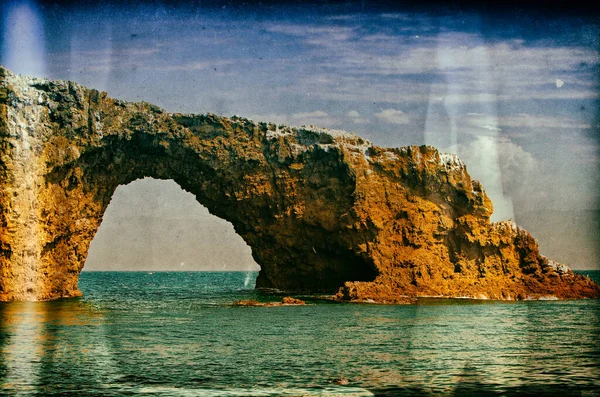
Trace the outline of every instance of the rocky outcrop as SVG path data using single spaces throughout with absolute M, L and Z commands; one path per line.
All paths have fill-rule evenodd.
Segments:
M 225 118 L 212 115 L 170 114 L 148 103 L 127 103 L 73 83 L 17 76 L 0 68 L 0 300 L 36 300 L 78 296 L 77 281 L 93 237 L 116 187 L 142 177 L 174 180 L 214 214 L 231 222 L 239 235 L 250 245 L 255 261 L 262 266 L 256 286 L 293 291 L 337 293 L 339 299 L 399 303 L 416 296 L 470 297 L 503 299 L 599 297 L 598 285 L 541 256 L 534 238 L 510 222 L 490 223 L 492 205 L 479 183 L 471 179 L 459 159 L 426 146 L 382 149 L 350 133 L 309 128 L 292 128 L 235 117 Z
M 269 307 L 292 306 L 299 306 L 306 305 L 306 301 L 291 297 L 287 296 L 282 298 L 281 302 L 262 302 L 254 300 L 244 300 L 236 301 L 232 306 L 261 307 Z

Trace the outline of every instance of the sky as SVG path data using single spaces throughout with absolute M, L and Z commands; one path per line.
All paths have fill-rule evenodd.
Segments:
M 73 81 L 107 92 L 110 96 L 126 100 L 151 102 L 171 112 L 214 113 L 225 116 L 235 115 L 296 126 L 309 125 L 352 131 L 382 147 L 428 144 L 459 155 L 474 178 L 480 180 L 495 205 L 493 220 L 514 220 L 539 239 L 542 253 L 577 268 L 600 268 L 600 150 L 600 20 L 596 14 L 537 10 L 533 8 L 474 9 L 436 5 L 394 7 L 366 1 L 350 2 L 247 3 L 221 2 L 217 0 L 170 5 L 158 2 L 147 4 L 131 2 L 124 6 L 107 3 L 5 2 L 2 8 L 1 64 L 18 73 Z M 89 254 L 86 269 L 256 269 L 248 248 L 227 223 L 211 216 L 172 182 L 142 181 L 118 188 Z M 169 237 L 155 230 L 177 230 Z

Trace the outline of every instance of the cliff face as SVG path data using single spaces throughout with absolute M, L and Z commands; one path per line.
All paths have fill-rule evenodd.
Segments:
M 339 299 L 402 302 L 409 296 L 465 296 L 503 299 L 599 297 L 599 286 L 540 255 L 533 237 L 510 222 L 489 223 L 492 205 L 479 183 L 470 179 L 464 165 L 455 156 L 443 154 L 428 146 L 381 149 L 354 135 L 326 130 L 283 127 L 239 118 L 224 118 L 211 115 L 168 114 L 148 103 L 126 103 L 73 83 L 22 77 L 0 67 L 0 300 L 38 300 L 81 295 L 76 284 L 90 244 L 116 187 L 142 177 L 174 180 L 217 216 L 232 222 L 237 233 L 250 245 L 255 261 L 262 266 L 256 286 L 308 292 L 336 292 Z

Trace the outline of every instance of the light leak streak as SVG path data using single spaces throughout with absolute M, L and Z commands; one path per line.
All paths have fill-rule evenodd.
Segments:
M 16 73 L 32 76 L 42 77 L 46 77 L 46 53 L 44 44 L 45 40 L 44 27 L 41 18 L 40 12 L 34 2 L 23 1 L 9 3 L 3 6 L 4 10 L 2 17 L 4 27 L 2 32 L 3 42 L 3 50 L 1 56 L 2 64 Z
M 431 93 L 425 127 L 425 144 L 439 147 L 445 147 L 444 151 L 449 151 L 460 156 L 464 161 L 468 156 L 472 160 L 467 162 L 471 175 L 480 179 L 494 206 L 492 221 L 507 220 L 513 218 L 513 207 L 512 198 L 504 194 L 498 153 L 497 140 L 501 137 L 495 100 L 490 100 L 489 94 L 497 91 L 489 51 L 484 43 L 480 43 L 476 39 L 474 43 L 460 43 L 449 34 L 442 33 L 438 37 L 438 44 L 436 55 L 439 70 L 446 76 L 446 93 Z M 477 112 L 486 115 L 486 126 L 477 126 L 479 131 L 475 132 L 476 142 L 468 147 L 476 148 L 477 152 L 465 154 L 465 149 L 459 138 L 460 130 L 460 118 L 465 108 L 465 101 L 478 108 Z M 446 116 L 440 113 L 442 106 Z

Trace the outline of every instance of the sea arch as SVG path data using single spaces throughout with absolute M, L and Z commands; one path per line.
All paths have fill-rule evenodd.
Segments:
M 91 241 L 116 188 L 139 178 L 172 179 L 213 214 L 229 222 L 251 248 L 254 259 L 261 267 L 256 286 L 292 291 L 336 292 L 339 299 L 399 303 L 418 296 L 466 297 L 501 299 L 600 297 L 599 285 L 540 255 L 535 238 L 512 222 L 491 223 L 492 204 L 479 183 L 471 179 L 464 164 L 454 155 L 441 153 L 429 146 L 382 149 L 353 134 L 314 128 L 293 128 L 239 118 L 170 113 L 148 103 L 129 103 L 109 98 L 107 94 L 72 83 L 17 76 L 0 66 L 0 300 L 36 300 L 78 296 L 77 278 L 84 264 Z
M 103 214 L 116 188 L 140 178 L 170 179 L 189 192 L 213 214 L 232 223 L 235 230 L 251 248 L 254 259 L 261 267 L 256 286 L 297 291 L 334 291 L 348 280 L 373 280 L 377 273 L 373 264 L 349 236 L 339 237 L 345 225 L 337 221 L 351 212 L 354 198 L 355 177 L 339 150 L 328 151 L 316 145 L 322 137 L 317 133 L 305 130 L 300 138 L 304 147 L 297 152 L 285 138 L 293 131 L 282 132 L 275 124 L 257 123 L 236 117 L 228 119 L 212 115 L 169 114 L 148 103 L 126 103 L 108 98 L 105 94 L 69 83 L 34 80 L 20 94 L 7 115 L 8 121 L 19 127 L 14 136 L 20 155 L 11 156 L 17 161 L 12 165 L 25 171 L 13 177 L 16 203 L 7 217 L 27 224 L 16 240 L 6 241 L 2 251 L 3 269 L 8 268 L 14 277 L 6 273 L 0 282 L 2 299 L 47 299 L 80 295 L 76 282 L 86 258 L 90 243 L 101 223 Z M 23 120 L 24 113 L 35 113 L 35 119 Z M 33 94 L 37 103 L 28 100 Z

